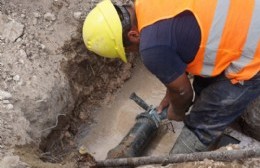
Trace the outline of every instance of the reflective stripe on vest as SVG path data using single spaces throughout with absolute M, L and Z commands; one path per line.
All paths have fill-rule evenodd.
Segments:
M 220 0 L 217 2 L 216 11 L 213 20 L 208 39 L 206 45 L 208 47 L 206 47 L 204 56 L 203 65 L 201 72 L 201 74 L 208 76 L 209 76 L 213 73 L 214 67 L 214 65 L 213 65 L 215 61 L 217 56 L 217 52 L 210 49 L 215 48 L 220 44 L 222 37 L 222 35 L 226 20 L 230 3 L 228 0 Z
M 226 74 L 229 78 L 234 79 L 232 83 L 236 83 L 236 81 L 240 81 L 245 80 L 247 80 L 242 77 L 244 76 L 248 76 L 248 80 L 249 79 L 255 75 L 250 72 L 254 70 L 254 68 L 258 68 L 258 73 L 260 70 L 260 21 L 259 17 L 260 5 L 260 0 L 256 0 L 255 3 L 254 10 L 253 14 L 248 33 L 243 52 L 241 54 L 240 58 L 232 62 L 226 70 Z M 256 66 L 253 65 L 256 64 Z
M 195 58 L 188 66 L 187 71 L 195 75 L 208 76 L 215 76 L 225 71 L 228 78 L 230 78 L 233 83 L 243 80 L 248 80 L 260 70 L 260 46 L 259 42 L 260 30 L 260 19 L 256 19 L 260 14 L 260 0 L 211 0 L 209 1 L 203 0 L 136 0 L 136 11 L 139 30 L 156 22 L 157 21 L 173 17 L 186 10 L 190 10 L 196 18 L 199 24 L 201 31 L 201 45 Z

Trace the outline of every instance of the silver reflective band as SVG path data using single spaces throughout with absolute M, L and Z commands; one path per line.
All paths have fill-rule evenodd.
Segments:
M 248 33 L 247 38 L 245 44 L 243 48 L 244 48 L 240 57 L 238 60 L 232 62 L 225 72 L 228 74 L 229 73 L 237 73 L 240 71 L 254 59 L 254 56 L 259 43 L 260 43 L 260 20 L 259 16 L 260 12 L 260 2 L 259 0 L 255 0 L 255 7 L 254 9 L 252 18 Z
M 228 0 L 218 0 L 218 3 L 216 8 L 214 17 L 213 21 L 206 46 L 205 52 L 204 54 L 203 67 L 201 73 L 202 75 L 207 76 L 211 76 L 214 66 L 216 60 L 216 56 L 219 45 L 220 42 L 222 37 L 222 33 L 224 28 L 227 16 L 229 11 L 230 1 Z

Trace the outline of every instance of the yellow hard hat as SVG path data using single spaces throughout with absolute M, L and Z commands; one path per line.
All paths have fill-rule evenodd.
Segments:
M 119 58 L 125 62 L 127 62 L 126 56 L 123 44 L 122 33 L 122 27 L 120 19 L 116 10 L 114 6 L 110 0 L 105 0 L 99 3 L 98 3 L 96 7 L 88 14 L 84 22 L 83 29 L 83 40 L 87 48 L 92 51 L 101 56 L 109 58 Z

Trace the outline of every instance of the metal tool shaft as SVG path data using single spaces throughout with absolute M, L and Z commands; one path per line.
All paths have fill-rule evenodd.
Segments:
M 139 96 L 138 97 L 134 91 L 130 96 L 129 98 L 133 100 L 141 107 L 145 110 L 148 110 L 150 106 L 141 98 Z

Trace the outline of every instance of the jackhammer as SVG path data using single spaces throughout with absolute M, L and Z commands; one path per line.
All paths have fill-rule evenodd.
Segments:
M 165 109 L 159 114 L 158 114 L 155 106 L 149 105 L 134 93 L 130 94 L 130 99 L 134 100 L 137 104 L 145 110 L 145 112 L 139 114 L 136 118 L 136 122 L 135 124 L 130 130 L 127 134 L 117 146 L 109 151 L 107 155 L 107 159 L 119 158 L 136 157 L 140 156 L 152 139 L 157 132 L 161 121 L 167 118 L 167 109 Z

